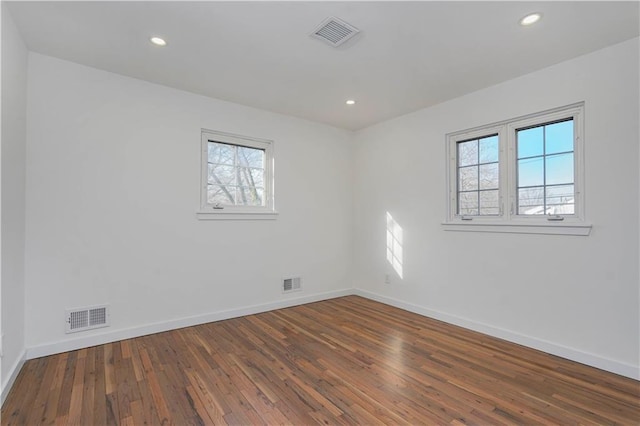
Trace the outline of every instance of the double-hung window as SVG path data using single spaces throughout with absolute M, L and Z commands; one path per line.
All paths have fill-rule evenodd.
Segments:
M 273 141 L 253 138 L 208 130 L 202 130 L 201 173 L 201 201 L 199 219 L 250 219 L 273 218 L 274 213 L 273 184 Z
M 584 221 L 583 119 L 585 106 L 581 103 L 503 122 L 447 135 L 447 176 L 448 210 L 444 229 L 453 230 L 588 235 L 591 227 Z

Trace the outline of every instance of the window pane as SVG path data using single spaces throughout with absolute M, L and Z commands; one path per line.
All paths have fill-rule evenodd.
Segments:
M 234 164 L 235 148 L 234 146 L 210 141 L 208 144 L 208 163 L 227 164 L 232 165 Z
M 478 190 L 478 166 L 470 166 L 470 167 L 459 168 L 459 190 L 463 191 Z
M 264 188 L 240 187 L 236 187 L 236 205 L 242 205 L 259 206 L 263 205 L 264 195 Z
M 207 202 L 210 204 L 234 204 L 235 187 L 231 186 L 208 185 L 207 190 Z
M 235 185 L 235 168 L 232 166 L 213 164 L 208 164 L 208 184 L 229 185 Z
M 559 154 L 546 157 L 546 185 L 563 184 L 569 184 L 574 182 L 574 176 L 573 153 L 566 154 Z
M 480 205 L 479 207 L 480 215 L 499 215 L 499 190 L 492 190 L 490 191 L 482 191 L 479 193 L 480 199 Z
M 533 158 L 518 160 L 518 187 L 533 186 L 543 185 L 544 167 L 543 157 L 536 157 L 538 158 Z
M 238 147 L 238 163 L 240 166 L 256 168 L 264 168 L 264 151 L 259 149 L 244 147 Z
M 574 139 L 573 134 L 573 120 L 566 121 L 545 126 L 545 153 L 550 154 L 573 151 L 573 143 Z
M 459 193 L 459 212 L 457 212 L 461 215 L 478 215 L 478 192 L 472 192 L 468 193 Z
M 519 159 L 534 156 L 543 155 L 543 126 L 517 131 L 517 156 Z
M 499 158 L 498 135 L 489 137 L 483 138 L 479 140 L 479 162 L 482 163 L 497 162 Z
M 473 141 L 461 142 L 457 144 L 458 148 L 458 165 L 461 166 L 476 164 L 478 163 L 478 140 L 471 140 Z
M 257 187 L 264 187 L 264 169 L 259 169 L 239 168 L 238 171 L 240 179 L 240 185 L 250 187 L 254 186 Z
M 544 214 L 544 187 L 539 187 L 519 189 L 518 192 L 518 214 L 523 214 L 527 215 L 532 214 Z
M 480 189 L 496 189 L 499 187 L 498 170 L 498 163 L 492 163 L 479 166 L 480 181 L 479 184 Z
M 273 176 L 273 145 L 271 141 L 254 139 L 249 137 L 232 135 L 220 132 L 202 130 L 201 173 L 205 173 L 205 187 L 201 188 L 201 206 L 206 213 L 233 213 L 247 211 L 259 214 L 273 210 L 273 179 L 266 179 Z M 217 203 L 227 209 L 223 212 L 214 212 Z M 216 215 L 221 218 L 225 215 Z
M 575 202 L 574 185 L 565 185 L 561 186 L 553 186 L 547 188 L 546 194 L 547 214 L 574 214 L 574 206 Z

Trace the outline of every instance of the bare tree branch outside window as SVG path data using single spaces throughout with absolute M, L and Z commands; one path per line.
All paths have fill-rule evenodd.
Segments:
M 264 206 L 265 156 L 264 150 L 232 144 L 209 141 L 208 146 L 208 168 L 207 191 L 207 202 L 211 204 L 260 206 Z
M 499 215 L 499 166 L 498 162 L 499 148 L 497 135 L 490 135 L 485 137 L 459 142 L 457 144 L 458 172 L 458 215 Z

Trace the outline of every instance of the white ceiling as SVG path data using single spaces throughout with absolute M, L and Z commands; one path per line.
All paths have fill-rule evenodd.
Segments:
M 639 2 L 397 2 L 92 2 L 6 2 L 30 50 L 117 73 L 217 98 L 354 130 L 471 92 L 637 36 L 639 32 Z M 309 37 L 309 33 L 328 16 L 340 17 L 363 32 L 338 49 Z M 530 27 L 520 27 L 517 20 L 532 11 L 543 12 L 543 20 Z M 151 35 L 164 36 L 169 46 L 160 49 L 147 41 Z M 345 106 L 345 99 L 357 99 L 356 106 Z

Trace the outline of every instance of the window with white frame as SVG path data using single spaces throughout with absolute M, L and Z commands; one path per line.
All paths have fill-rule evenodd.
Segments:
M 208 130 L 202 130 L 201 175 L 201 204 L 200 213 L 227 217 L 231 214 L 236 216 L 245 214 L 253 216 L 274 213 L 273 186 L 273 141 L 253 138 Z
M 585 104 L 581 103 L 469 130 L 447 134 L 448 215 L 445 224 L 447 230 L 457 230 L 588 235 L 590 227 L 584 219 L 583 120 Z

